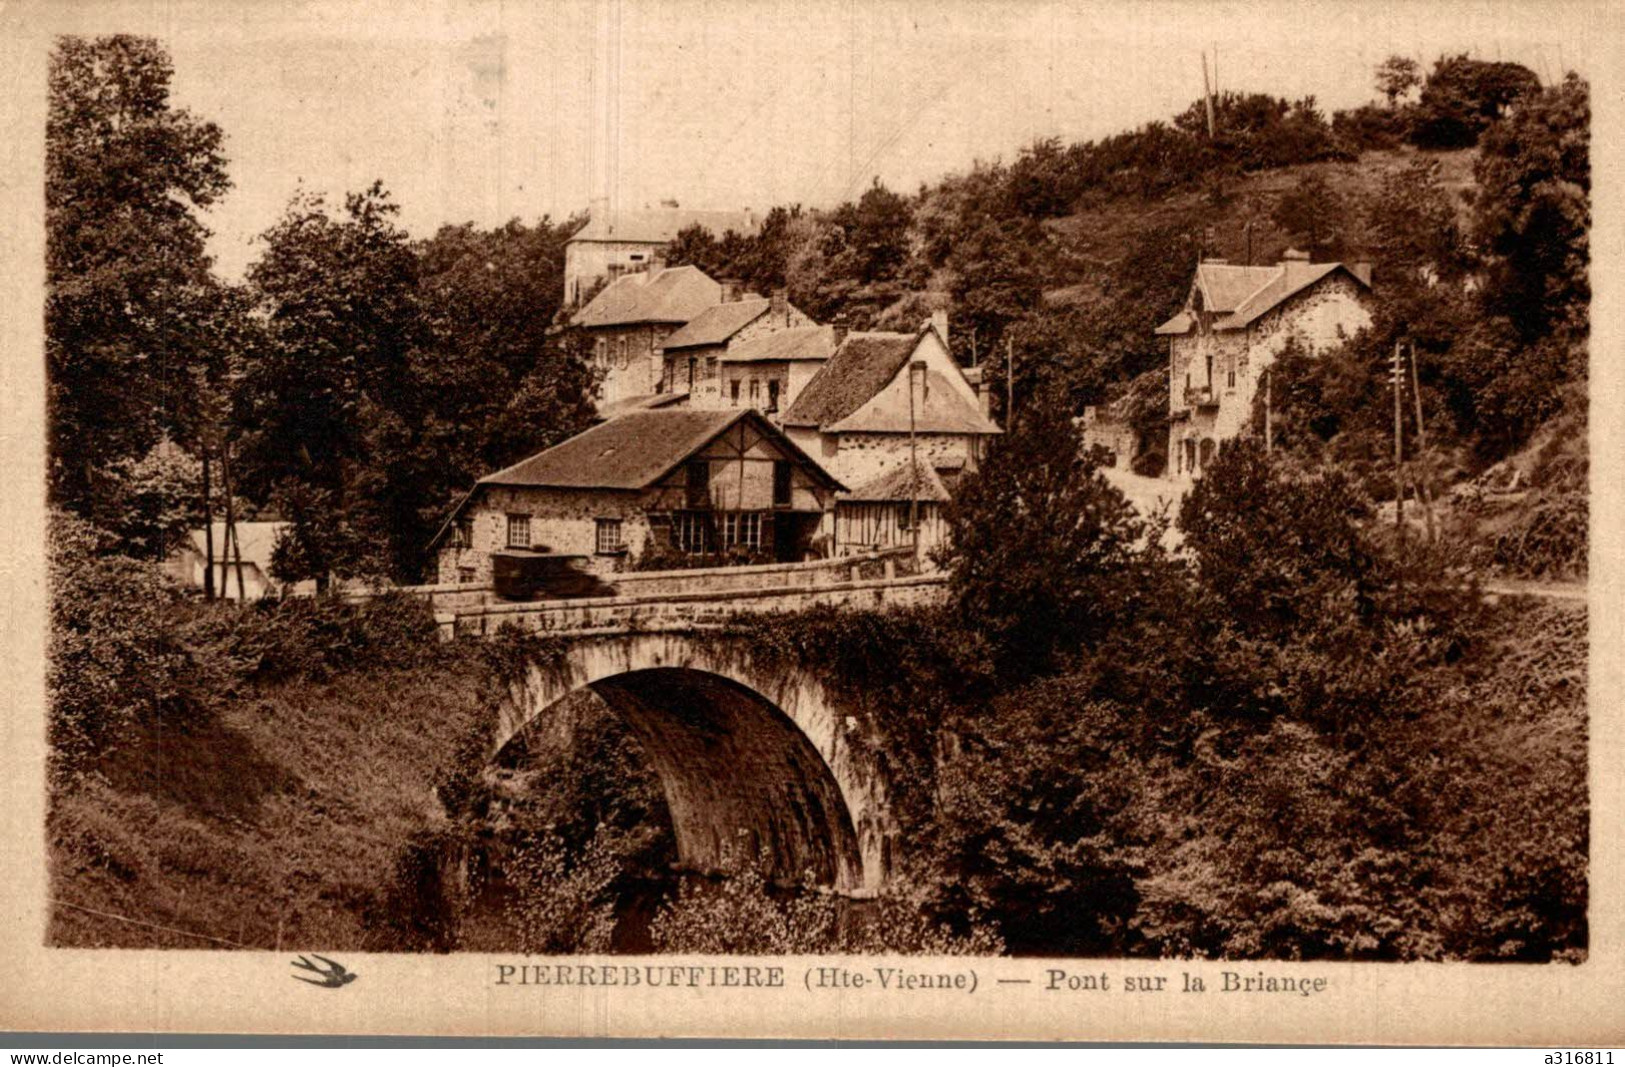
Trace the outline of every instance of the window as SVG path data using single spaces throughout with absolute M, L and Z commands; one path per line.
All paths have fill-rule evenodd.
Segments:
M 471 584 L 475 582 L 476 578 L 476 570 L 472 567 L 459 567 L 457 570 L 457 579 L 459 584 Z
M 607 341 L 604 337 L 598 337 L 594 343 L 594 348 L 595 360 L 599 363 L 604 363 L 607 359 L 608 354 Z
M 778 409 L 778 405 L 780 390 L 780 382 L 776 379 L 770 379 L 767 383 L 768 402 L 765 410 L 768 412 L 776 412 Z
M 454 524 L 451 539 L 451 546 L 456 549 L 465 549 L 470 547 L 472 542 L 472 534 L 470 520 L 463 519 Z
M 640 262 L 645 259 L 645 255 L 641 253 L 631 253 L 628 258 L 633 262 Z
M 688 391 L 692 393 L 694 389 L 696 378 L 697 362 L 695 358 L 690 357 L 687 362 Z
M 689 462 L 686 467 L 686 505 L 691 508 L 705 508 L 710 506 L 710 463 L 703 459 Z
M 622 367 L 627 366 L 629 361 L 628 339 L 623 336 L 617 339 L 617 362 Z
M 775 460 L 773 470 L 773 504 L 780 506 L 789 506 L 792 501 L 792 466 L 790 462 L 785 460 Z
M 507 546 L 511 548 L 529 548 L 531 544 L 530 516 L 526 514 L 507 514 Z
M 911 514 L 912 502 L 900 503 L 896 506 L 896 524 L 899 531 L 908 532 L 912 530 Z
M 741 380 L 735 378 L 730 384 L 730 390 L 732 406 L 736 407 L 739 406 L 740 398 Z
M 622 520 L 618 518 L 599 518 L 595 520 L 596 531 L 595 546 L 597 554 L 603 555 L 622 554 L 625 550 L 622 529 Z
M 707 553 L 716 551 L 712 516 L 706 512 L 678 511 L 671 515 L 671 544 L 676 550 L 688 553 Z
M 749 384 L 749 392 L 750 406 L 754 408 L 759 406 L 760 402 L 760 383 L 758 379 L 752 378 Z
M 761 512 L 729 512 L 721 516 L 722 521 L 721 538 L 723 547 L 744 547 L 755 550 L 761 548 L 762 516 Z

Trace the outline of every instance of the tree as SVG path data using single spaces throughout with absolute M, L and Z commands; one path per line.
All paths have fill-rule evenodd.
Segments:
M 1518 64 L 1475 60 L 1461 54 L 1440 57 L 1422 88 L 1412 138 L 1418 146 L 1430 148 L 1463 148 L 1476 144 L 1481 133 L 1502 116 L 1519 99 L 1540 89 L 1539 80 L 1533 72 Z
M 1391 109 L 1396 107 L 1400 99 L 1422 84 L 1422 77 L 1419 64 L 1411 58 L 1398 55 L 1392 55 L 1376 68 L 1375 82 L 1378 92 L 1385 97 Z
M 1438 159 L 1417 159 L 1401 171 L 1385 175 L 1368 211 L 1368 227 L 1383 276 L 1404 278 L 1407 285 L 1459 279 L 1469 266 L 1468 252 L 1458 220 L 1453 196 L 1443 184 Z
M 1522 96 L 1518 110 L 1486 131 L 1474 172 L 1480 190 L 1474 201 L 1474 230 L 1492 268 L 1485 296 L 1491 310 L 1509 317 L 1525 340 L 1540 339 L 1561 325 L 1584 336 L 1589 298 L 1590 165 L 1589 160 L 1590 108 L 1588 83 L 1571 73 L 1560 85 Z
M 1272 214 L 1272 220 L 1285 231 L 1304 236 L 1311 246 L 1331 245 L 1337 236 L 1337 223 L 1344 213 L 1342 200 L 1321 174 L 1313 173 L 1302 177 L 1296 186 L 1283 195 Z
M 301 194 L 292 201 L 282 219 L 265 235 L 266 250 L 247 275 L 267 322 L 267 347 L 243 370 L 241 415 L 250 432 L 243 455 L 244 491 L 255 500 L 273 503 L 289 523 L 288 543 L 279 553 L 283 578 L 291 580 L 395 571 L 406 546 L 389 536 L 412 506 L 398 483 L 409 472 L 396 464 L 423 400 L 410 375 L 410 353 L 422 335 L 416 293 L 418 263 L 405 234 L 393 222 L 399 209 L 377 182 L 364 192 L 347 195 L 342 215 L 334 218 L 320 197 Z
M 51 498 L 81 514 L 94 514 L 98 498 L 108 494 L 111 465 L 145 456 L 165 434 L 175 434 L 177 413 L 187 410 L 191 367 L 211 342 L 194 311 L 209 281 L 204 228 L 195 216 L 228 189 L 220 128 L 168 103 L 172 64 L 161 45 L 149 38 L 122 35 L 92 39 L 61 37 L 51 56 L 46 141 L 46 339 Z
M 1370 612 L 1374 587 L 1386 578 L 1358 522 L 1366 506 L 1340 471 L 1300 475 L 1266 452 L 1257 438 L 1243 437 L 1228 441 L 1181 504 L 1177 523 L 1195 560 L 1201 583 L 1219 599 L 1244 632 L 1280 641 L 1329 613 Z
M 863 285 L 895 278 L 908 257 L 910 246 L 909 231 L 912 219 L 912 209 L 906 198 L 888 189 L 876 179 L 855 205 L 847 202 L 831 213 L 829 220 L 834 228 L 829 237 L 825 254 L 833 260 L 831 268 Z
M 716 238 L 708 228 L 699 223 L 694 223 L 680 230 L 665 247 L 666 261 L 670 267 L 693 265 L 712 277 L 724 272 L 720 249 Z
M 1014 431 L 994 444 L 981 469 L 961 482 L 947 511 L 952 540 L 941 561 L 951 567 L 950 592 L 962 622 L 988 639 L 1006 677 L 1023 678 L 1046 668 L 1060 650 L 1089 643 L 1105 627 L 1121 623 L 1133 602 L 1135 574 L 1146 562 L 1138 546 L 1148 531 L 1124 498 L 1082 454 L 1080 432 L 1058 404 L 1039 402 L 1026 411 Z

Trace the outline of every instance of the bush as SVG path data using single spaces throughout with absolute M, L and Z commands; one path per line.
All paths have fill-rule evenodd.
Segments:
M 1039 403 L 1026 414 L 1013 431 L 994 444 L 981 469 L 962 480 L 946 510 L 952 538 L 939 561 L 951 567 L 950 592 L 958 613 L 987 639 L 1008 679 L 1019 679 L 1047 669 L 1062 645 L 1088 643 L 1100 630 L 1117 622 L 1133 597 L 1134 576 L 1144 563 L 1139 547 L 1147 530 L 1120 492 L 1106 482 L 1082 451 L 1078 427 L 1055 406 Z
M 48 559 L 51 599 L 51 626 L 48 649 L 47 687 L 50 697 L 49 736 L 53 774 L 66 774 L 122 744 L 137 725 L 189 721 L 201 715 L 210 678 L 165 616 L 183 595 L 153 564 L 103 552 L 104 538 L 89 523 L 63 512 L 52 512 L 48 527 Z

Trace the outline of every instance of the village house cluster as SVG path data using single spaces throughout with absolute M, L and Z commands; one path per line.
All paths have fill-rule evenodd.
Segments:
M 948 315 L 940 311 L 909 332 L 858 332 L 813 320 L 781 291 L 757 295 L 690 265 L 671 267 L 664 263 L 665 246 L 680 229 L 695 222 L 748 232 L 752 218 L 667 210 L 590 222 L 567 246 L 565 281 L 569 323 L 585 333 L 601 383 L 598 425 L 565 442 L 481 479 L 443 526 L 435 541 L 440 584 L 487 583 L 499 578 L 506 557 L 549 555 L 591 574 L 609 575 L 650 559 L 676 566 L 691 557 L 746 562 L 786 562 L 903 547 L 917 548 L 924 559 L 947 537 L 943 510 L 960 478 L 977 467 L 1000 428 L 992 419 L 980 370 L 961 367 L 950 352 Z M 1334 345 L 1368 324 L 1369 266 L 1310 262 L 1308 255 L 1290 249 L 1276 265 L 1238 266 L 1213 258 L 1198 263 L 1184 307 L 1155 331 L 1169 342 L 1166 477 L 1177 480 L 1198 476 L 1222 441 L 1249 430 L 1260 385 L 1289 341 L 1312 353 Z M 1085 446 L 1104 448 L 1108 464 L 1125 468 L 1154 442 L 1110 406 L 1089 409 L 1083 421 Z
M 598 424 L 569 440 L 480 479 L 442 525 L 433 542 L 438 584 L 501 585 L 504 572 L 552 562 L 576 575 L 604 577 L 633 567 L 790 562 L 888 550 L 913 549 L 924 567 L 947 536 L 945 509 L 960 479 L 977 468 L 997 434 L 980 369 L 961 367 L 949 350 L 949 316 L 939 311 L 908 332 L 861 332 L 813 320 L 781 290 L 759 295 L 689 265 L 670 267 L 663 261 L 668 243 L 690 224 L 749 234 L 758 224 L 749 213 L 682 211 L 673 206 L 615 215 L 595 204 L 592 220 L 566 244 L 565 320 L 585 334 L 600 383 Z M 1307 254 L 1290 249 L 1273 265 L 1235 265 L 1212 257 L 1197 263 L 1183 307 L 1154 331 L 1168 341 L 1166 420 L 1135 426 L 1121 401 L 1088 408 L 1080 421 L 1084 443 L 1110 466 L 1127 469 L 1145 452 L 1166 452 L 1161 476 L 1177 483 L 1199 476 L 1223 441 L 1252 430 L 1275 360 L 1292 344 L 1308 354 L 1334 347 L 1370 323 L 1370 265 L 1311 262 Z M 268 576 L 275 531 L 269 525 L 233 548 L 243 559 L 224 558 L 214 537 L 217 579 L 233 590 L 241 570 L 247 597 L 277 592 Z M 176 566 L 200 582 L 205 545 L 201 530 Z

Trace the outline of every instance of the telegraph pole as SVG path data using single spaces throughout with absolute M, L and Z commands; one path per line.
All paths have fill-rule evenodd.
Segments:
M 1014 371 L 1013 342 L 1007 336 L 1007 356 L 1006 379 L 1007 389 L 1006 424 L 1005 428 L 1007 432 L 1013 429 L 1013 393 Z
M 1419 480 L 1419 496 L 1423 508 L 1429 544 L 1437 541 L 1431 489 L 1428 482 L 1427 449 L 1423 411 L 1414 343 L 1409 343 L 1411 384 L 1417 425 L 1418 456 L 1421 462 L 1421 472 Z
M 1404 540 L 1404 495 L 1402 437 L 1402 383 L 1401 344 L 1396 340 L 1392 365 L 1391 381 L 1393 386 L 1394 448 L 1396 503 L 1396 530 L 1400 539 Z
M 917 570 L 919 559 L 919 471 L 917 457 L 915 399 L 915 371 L 918 364 L 911 360 L 908 369 L 910 467 L 911 500 L 910 505 L 910 526 L 913 544 L 913 555 Z
M 1273 368 L 1268 367 L 1264 369 L 1265 393 L 1265 435 L 1266 453 L 1271 453 L 1273 448 L 1272 401 L 1272 392 Z

